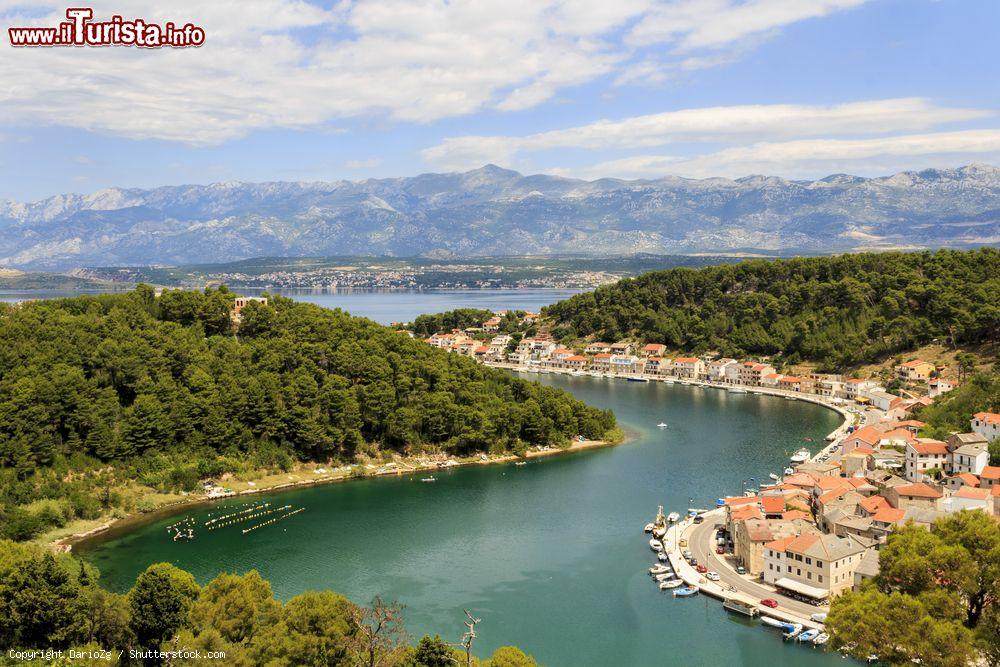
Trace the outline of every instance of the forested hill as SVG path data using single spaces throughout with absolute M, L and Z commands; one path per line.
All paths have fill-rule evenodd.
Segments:
M 513 377 L 437 349 L 368 320 L 279 297 L 247 306 L 236 338 L 229 318 L 234 296 L 224 288 L 205 292 L 167 291 L 157 299 L 150 287 L 142 286 L 133 292 L 0 306 L 0 524 L 6 508 L 46 498 L 74 495 L 74 507 L 60 512 L 81 514 L 93 499 L 79 496 L 96 493 L 79 471 L 100 469 L 108 461 L 155 489 L 193 489 L 199 477 L 224 472 L 228 466 L 287 466 L 297 459 L 350 462 L 360 453 L 444 451 L 450 455 L 518 450 L 529 445 L 561 445 L 579 434 L 599 439 L 615 426 L 613 414 L 589 407 L 564 392 Z
M 644 274 L 549 306 L 542 313 L 561 339 L 592 338 L 609 341 L 627 338 L 664 344 L 673 349 L 696 352 L 715 350 L 731 356 L 781 354 L 787 361 L 814 360 L 832 369 L 875 360 L 938 338 L 965 345 L 1000 339 L 1000 251 L 991 247 L 977 250 L 909 253 L 873 253 L 767 261 L 759 260 L 699 269 L 680 268 Z

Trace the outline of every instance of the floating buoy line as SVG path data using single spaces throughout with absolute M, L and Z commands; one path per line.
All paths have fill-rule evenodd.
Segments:
M 244 535 L 260 528 L 270 525 L 304 511 L 304 507 L 293 509 L 291 503 L 274 508 L 270 502 L 256 502 L 244 505 L 239 509 L 219 516 L 210 518 L 204 522 L 204 526 L 209 531 L 269 517 L 265 520 L 242 530 Z M 173 540 L 193 540 L 196 523 L 194 517 L 187 517 L 166 527 L 168 534 L 173 533 Z
M 270 519 L 261 523 L 242 530 L 243 535 L 244 534 L 275 523 L 281 520 L 292 516 L 303 511 L 306 508 L 302 507 L 291 511 L 279 516 Z M 279 508 L 273 511 L 277 511 L 291 507 L 286 505 L 284 508 Z

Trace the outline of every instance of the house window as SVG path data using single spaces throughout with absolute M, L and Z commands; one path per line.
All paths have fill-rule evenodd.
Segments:
M 807 579 L 811 580 L 812 578 L 812 574 L 811 572 L 807 572 Z
M 801 569 L 797 568 L 796 571 L 797 576 L 801 576 Z
M 807 565 L 811 565 L 812 563 L 812 561 L 810 557 L 807 557 L 805 558 L 805 562 Z
M 817 560 L 816 563 L 817 567 L 822 567 L 823 565 L 822 561 Z
M 819 575 L 818 576 L 818 580 L 821 584 L 823 581 L 823 575 L 821 574 Z

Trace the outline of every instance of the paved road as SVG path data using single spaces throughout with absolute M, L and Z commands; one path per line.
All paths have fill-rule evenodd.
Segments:
M 716 544 L 713 538 L 715 530 L 724 526 L 723 522 L 715 522 L 710 518 L 692 530 L 689 540 L 689 548 L 699 563 L 719 573 L 722 584 L 734 585 L 739 591 L 757 599 L 772 598 L 778 601 L 780 608 L 807 618 L 813 614 L 827 611 L 827 609 L 798 601 L 775 592 L 756 583 L 747 577 L 739 575 L 715 553 Z M 767 608 L 761 607 L 762 613 L 767 613 Z

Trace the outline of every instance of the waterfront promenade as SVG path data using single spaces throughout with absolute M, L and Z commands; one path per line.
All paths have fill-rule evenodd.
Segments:
M 669 528 L 664 538 L 664 546 L 674 571 L 687 585 L 698 587 L 701 593 L 723 600 L 734 599 L 759 607 L 762 614 L 788 622 L 801 624 L 806 628 L 823 628 L 822 624 L 811 620 L 811 615 L 828 611 L 826 607 L 812 605 L 780 594 L 770 587 L 763 585 L 748 575 L 739 575 L 724 557 L 715 554 L 715 536 L 717 529 L 725 524 L 725 507 L 702 513 L 704 521 L 698 524 L 688 517 Z M 720 574 L 720 581 L 714 582 L 707 579 L 686 561 L 683 556 L 684 549 L 689 549 L 697 562 Z M 775 599 L 780 605 L 776 608 L 761 607 L 760 601 L 765 598 Z

